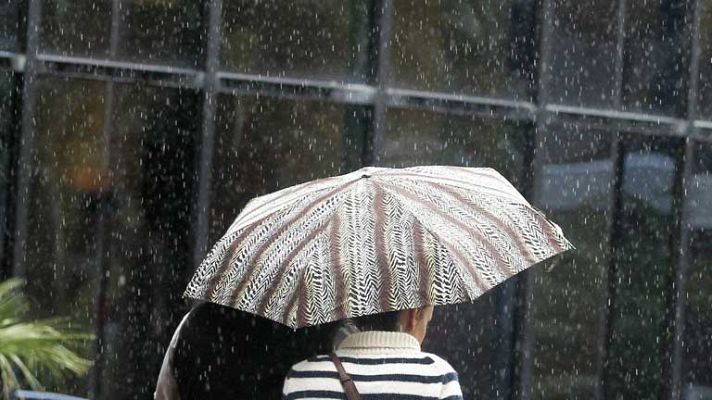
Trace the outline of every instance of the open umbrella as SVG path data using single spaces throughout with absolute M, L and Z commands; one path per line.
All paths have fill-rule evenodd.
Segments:
M 348 174 L 300 184 L 250 201 L 200 266 L 186 289 L 185 296 L 233 307 L 268 318 L 292 327 L 300 327 L 382 312 L 471 301 L 508 278 L 537 263 L 572 247 L 557 226 L 532 207 L 506 179 L 493 169 L 438 166 L 397 169 L 368 167 Z

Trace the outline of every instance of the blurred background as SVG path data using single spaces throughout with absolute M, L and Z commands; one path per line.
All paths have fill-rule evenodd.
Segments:
M 560 224 L 577 249 L 508 281 L 473 304 L 439 309 L 425 349 L 445 356 L 459 372 L 466 398 L 520 399 L 712 399 L 712 0 L 585 0 L 410 1 L 402 0 L 291 1 L 205 0 L 0 0 L 0 260 L 2 277 L 24 277 L 33 317 L 68 316 L 74 326 L 97 336 L 82 352 L 95 363 L 87 376 L 52 384 L 51 390 L 102 399 L 150 398 L 169 337 L 190 304 L 180 297 L 194 269 L 250 198 L 294 184 L 371 165 L 394 167 L 429 164 L 494 167 L 504 174 L 531 202 Z

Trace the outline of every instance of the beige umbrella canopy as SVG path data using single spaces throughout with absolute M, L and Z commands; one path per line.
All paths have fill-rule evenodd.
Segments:
M 228 306 L 260 315 L 292 327 L 315 325 L 345 318 L 431 305 L 440 305 L 471 301 L 508 278 L 535 264 L 572 247 L 557 226 L 532 207 L 506 179 L 493 169 L 438 166 L 397 169 L 368 167 L 348 174 L 305 183 L 254 199 L 249 203 L 204 260 L 186 289 L 185 296 Z

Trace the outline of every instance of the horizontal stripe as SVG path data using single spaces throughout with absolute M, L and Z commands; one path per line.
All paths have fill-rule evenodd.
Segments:
M 286 400 L 310 398 L 333 399 L 346 399 L 346 395 L 342 392 L 311 390 L 306 391 L 301 391 L 292 393 L 287 395 L 283 394 L 282 399 Z M 438 400 L 438 397 L 429 396 L 405 395 L 394 393 L 379 393 L 377 394 L 360 394 L 362 399 L 367 400 Z M 457 400 L 462 399 L 462 397 L 449 397 L 445 400 Z
M 456 373 L 448 373 L 443 375 L 428 376 L 405 374 L 384 374 L 372 375 L 350 374 L 354 381 L 372 382 L 379 381 L 414 382 L 428 384 L 435 383 L 441 383 L 445 384 L 458 379 Z M 297 371 L 292 370 L 289 374 L 289 378 L 295 378 L 299 379 L 306 378 L 331 378 L 338 379 L 338 374 L 334 371 L 311 371 L 313 370 Z
M 428 357 L 422 358 L 400 358 L 396 357 L 388 358 L 364 358 L 344 357 L 340 356 L 339 359 L 344 363 L 348 363 L 360 365 L 370 365 L 393 364 L 409 364 L 430 365 L 434 363 L 433 359 Z M 320 362 L 325 361 L 332 362 L 328 355 L 323 356 L 316 356 L 308 359 L 308 362 Z

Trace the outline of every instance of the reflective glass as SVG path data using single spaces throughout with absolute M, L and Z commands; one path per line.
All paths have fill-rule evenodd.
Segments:
M 17 42 L 20 25 L 20 9 L 18 0 L 0 0 L 0 50 L 12 51 L 16 51 L 18 43 Z
M 201 67 L 204 57 L 203 50 L 206 30 L 203 25 L 203 21 L 208 21 L 203 16 L 204 2 L 184 0 L 124 0 L 122 4 L 120 22 L 119 46 L 117 58 L 134 62 L 168 64 L 196 68 Z
M 524 171 L 526 136 L 530 127 L 526 125 L 479 118 L 441 114 L 427 111 L 391 109 L 387 114 L 383 154 L 380 166 L 395 167 L 435 164 L 495 168 L 517 186 L 521 184 Z M 513 342 L 514 279 L 500 285 L 471 304 L 437 308 L 424 345 L 425 350 L 443 356 L 458 371 L 465 398 L 506 398 L 511 388 L 510 378 Z
M 624 104 L 629 110 L 678 115 L 684 115 L 686 111 L 689 44 L 687 38 L 689 2 L 684 0 L 631 0 L 626 3 L 625 50 L 624 85 L 623 90 Z
M 527 100 L 531 98 L 531 89 L 534 83 L 535 59 L 534 1 L 516 1 L 512 0 L 489 2 L 442 0 L 415 3 L 411 0 L 396 0 L 394 4 L 394 32 L 391 42 L 392 86 L 433 91 L 511 97 Z
M 695 40 L 699 40 L 700 44 L 699 77 L 698 105 L 699 119 L 712 120 L 712 0 L 705 0 L 698 2 L 701 9 L 701 15 L 700 36 Z
M 164 349 L 185 303 L 180 299 L 190 266 L 191 232 L 190 228 L 196 130 L 199 119 L 199 96 L 193 93 L 135 85 L 114 85 L 91 81 L 44 78 L 39 83 L 36 108 L 37 136 L 31 185 L 26 266 L 29 293 L 35 301 L 37 316 L 69 317 L 76 328 L 96 334 L 103 341 L 99 352 L 90 357 L 98 362 L 87 380 L 97 374 L 94 397 L 116 399 L 151 397 Z M 55 389 L 61 392 L 85 395 L 91 383 L 76 381 Z M 106 113 L 106 103 L 113 104 L 112 112 Z M 87 351 L 92 352 L 95 343 L 88 343 Z
M 76 0 L 71 1 L 55 0 L 41 0 L 42 6 L 42 11 L 40 31 L 40 48 L 43 52 L 66 55 L 103 58 L 108 57 L 109 53 L 111 30 L 112 1 Z
M 557 0 L 552 2 L 552 19 L 545 22 L 551 25 L 551 45 L 549 67 L 546 73 L 550 75 L 548 81 L 549 101 L 555 103 L 592 106 L 603 108 L 614 108 L 617 94 L 615 75 L 617 18 L 617 1 L 613 0 L 573 1 Z
M 271 0 L 259 2 L 241 0 L 223 2 L 223 37 L 221 55 L 223 69 L 237 72 L 263 75 L 320 78 L 362 82 L 366 77 L 361 69 L 366 62 L 366 56 L 369 45 L 368 15 L 369 9 L 366 2 L 357 1 L 341 2 L 330 2 L 307 0 L 284 2 Z
M 666 327 L 673 269 L 673 256 L 670 245 L 674 233 L 673 190 L 677 153 L 681 148 L 681 141 L 675 138 L 645 137 L 640 136 L 625 143 L 621 219 L 618 223 L 620 234 L 619 248 L 615 252 L 615 276 L 609 278 L 616 284 L 609 336 L 609 355 L 606 372 L 607 376 L 606 398 L 656 398 L 660 395 L 664 361 L 661 350 L 671 339 Z
M 210 243 L 214 243 L 225 231 L 249 199 L 296 184 L 318 178 L 348 172 L 343 169 L 345 147 L 344 132 L 348 113 L 343 105 L 319 102 L 301 102 L 263 97 L 236 97 L 227 95 L 219 97 L 216 135 L 215 156 L 213 164 L 210 219 L 211 223 Z
M 692 174 L 687 183 L 687 204 L 684 227 L 689 230 L 690 240 L 688 257 L 689 267 L 689 277 L 686 293 L 686 314 L 684 330 L 685 334 L 683 345 L 683 398 L 703 398 L 712 395 L 712 325 L 712 316 L 709 311 L 712 303 L 712 245 L 712 197 L 712 144 L 699 144 L 696 148 Z
M 602 318 L 605 306 L 606 271 L 608 267 L 613 167 L 610 151 L 610 133 L 593 131 L 587 127 L 564 125 L 549 127 L 539 138 L 543 166 L 539 173 L 536 204 L 554 221 L 559 224 L 566 236 L 576 248 L 533 270 L 534 278 L 535 341 L 532 386 L 533 398 L 558 399 L 594 399 L 597 382 L 597 371 Z

